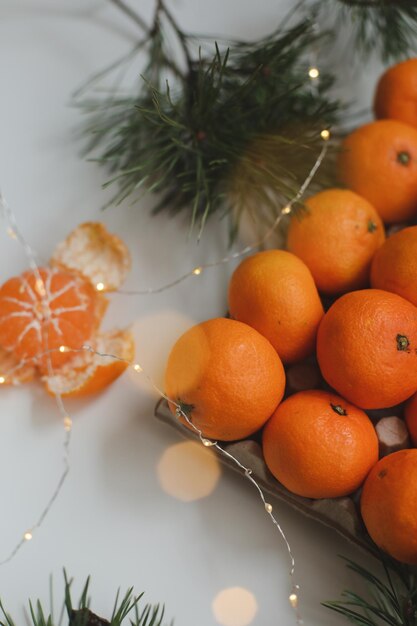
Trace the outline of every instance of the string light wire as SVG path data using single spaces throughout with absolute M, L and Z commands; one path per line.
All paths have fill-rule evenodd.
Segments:
M 196 434 L 204 447 L 216 449 L 219 454 L 234 462 L 258 492 L 264 509 L 277 529 L 285 545 L 290 563 L 289 573 L 291 585 L 291 592 L 288 599 L 291 607 L 295 610 L 296 621 L 298 625 L 304 624 L 298 608 L 298 594 L 300 587 L 295 581 L 295 560 L 290 544 L 282 527 L 274 514 L 272 505 L 266 499 L 262 488 L 253 476 L 253 470 L 240 462 L 237 458 L 218 443 L 205 437 L 203 432 L 196 426 L 180 405 L 162 391 L 137 362 L 132 362 L 113 354 L 97 351 L 89 344 L 84 344 L 80 349 L 73 349 L 64 345 L 54 349 L 49 349 L 46 335 L 46 349 L 34 357 L 23 359 L 15 366 L 0 376 L 0 384 L 5 383 L 10 376 L 21 367 L 30 363 L 36 363 L 39 359 L 46 358 L 47 364 L 48 376 L 54 376 L 51 354 L 56 351 L 63 352 L 76 352 L 87 351 L 100 358 L 112 359 L 125 363 L 137 373 L 143 375 L 154 390 L 174 407 L 177 419 L 183 419 Z M 324 128 L 320 134 L 323 141 L 323 146 L 314 164 L 305 180 L 290 202 L 281 209 L 274 222 L 261 239 L 241 249 L 214 262 L 200 265 L 170 282 L 159 287 L 133 291 L 120 290 L 115 293 L 130 295 L 145 295 L 159 293 L 175 286 L 192 276 L 199 276 L 206 269 L 226 264 L 258 249 L 271 237 L 284 217 L 291 214 L 294 206 L 302 197 L 309 186 L 327 153 L 330 131 Z M 70 469 L 70 446 L 72 427 L 72 419 L 65 406 L 62 396 L 59 392 L 54 392 L 55 401 L 61 417 L 65 435 L 63 443 L 63 469 L 57 484 L 36 522 L 26 530 L 22 537 L 6 558 L 0 561 L 0 566 L 10 562 L 24 545 L 33 538 L 33 533 L 40 528 L 59 495 L 62 489 Z M 17 241 L 23 248 L 29 264 L 35 275 L 38 294 L 48 310 L 45 286 L 36 259 L 36 254 L 21 232 L 13 213 L 0 190 L 0 210 L 5 220 L 7 232 L 10 238 Z M 101 292 L 106 286 L 102 283 L 98 283 L 95 288 Z
M 299 189 L 292 199 L 281 209 L 273 223 L 263 236 L 253 243 L 235 252 L 225 256 L 218 260 L 197 266 L 173 280 L 158 287 L 152 287 L 140 290 L 117 290 L 115 293 L 123 295 L 150 295 L 160 293 L 172 288 L 186 280 L 194 276 L 200 276 L 204 270 L 227 264 L 234 260 L 239 259 L 252 252 L 256 251 L 267 242 L 276 231 L 283 218 L 291 213 L 294 205 L 302 198 L 323 161 L 327 153 L 331 136 L 329 129 L 324 129 L 320 132 L 320 136 L 323 141 L 323 145 L 319 154 L 315 162 L 308 175 Z M 102 283 L 97 283 L 96 290 L 103 290 Z
M 31 526 L 24 532 L 23 536 L 16 544 L 9 554 L 0 560 L 0 566 L 10 562 L 17 554 L 25 543 L 31 540 L 35 531 L 39 529 L 59 496 L 70 470 L 70 449 L 72 421 L 67 412 L 60 393 L 54 393 L 55 402 L 62 419 L 64 429 L 63 450 L 63 468 L 55 488 L 46 503 L 39 516 Z M 35 287 L 45 311 L 49 312 L 49 304 L 44 283 L 36 260 L 37 256 L 35 252 L 20 230 L 15 216 L 0 189 L 0 213 L 4 218 L 6 226 L 6 231 L 10 238 L 20 244 L 23 249 L 30 267 L 35 275 Z M 49 350 L 49 342 L 48 333 L 44 335 L 45 353 L 48 373 L 50 376 L 54 374 L 54 370 L 51 359 L 51 350 Z M 30 361 L 27 359 L 23 359 L 14 370 Z M 7 380 L 9 373 L 1 376 L 4 384 Z

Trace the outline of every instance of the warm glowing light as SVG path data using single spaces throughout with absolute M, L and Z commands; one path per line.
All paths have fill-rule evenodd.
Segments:
M 0 384 L 4 384 L 6 382 L 6 378 L 4 376 L 0 376 Z
M 253 593 L 246 589 L 239 587 L 234 587 L 225 589 L 218 593 L 214 599 L 212 604 L 212 608 L 216 621 L 223 626 L 247 626 L 252 623 L 256 615 L 258 608 L 257 602 Z
M 133 366 L 133 369 L 137 372 L 139 373 L 143 371 L 143 368 L 137 363 L 136 362 Z
M 330 139 L 330 131 L 326 129 L 323 129 L 320 134 L 322 139 L 326 141 Z
M 68 351 L 70 350 L 67 346 L 63 345 L 62 344 L 59 348 L 59 352 L 63 353 Z
M 102 282 L 98 282 L 96 285 L 96 290 L 99 291 L 103 291 L 105 287 L 104 283 Z
M 202 447 L 198 442 L 187 441 L 175 444 L 166 449 L 162 455 L 157 467 L 157 474 L 161 488 L 169 495 L 183 502 L 191 502 L 209 496 L 214 490 L 218 483 L 221 473 L 219 462 L 213 451 Z
M 64 429 L 68 432 L 71 430 L 72 426 L 72 420 L 70 416 L 65 416 L 63 420 Z
M 283 208 L 281 212 L 283 215 L 287 215 L 291 213 L 291 209 L 292 210 L 290 206 L 287 206 Z
M 319 77 L 320 73 L 318 68 L 316 67 L 311 67 L 308 72 L 309 77 L 312 79 L 316 79 Z
M 32 533 L 29 531 L 27 531 L 24 535 L 24 540 L 26 541 L 30 541 L 33 537 Z
M 205 438 L 202 438 L 202 442 L 205 447 L 211 447 L 215 445 L 217 443 L 215 442 Z
M 192 273 L 197 276 L 201 274 L 202 272 L 202 268 L 200 267 L 196 267 L 193 271 Z
M 273 508 L 271 504 L 269 503 L 265 503 L 265 509 L 267 513 L 271 514 L 273 510 Z
M 293 593 L 291 593 L 289 597 L 289 601 L 292 607 L 293 608 L 297 608 L 298 604 L 298 598 L 297 594 Z

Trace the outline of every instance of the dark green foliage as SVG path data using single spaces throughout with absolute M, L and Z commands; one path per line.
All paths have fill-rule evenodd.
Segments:
M 236 218 L 246 208 L 255 213 L 267 211 L 273 219 L 280 204 L 294 195 L 317 158 L 323 143 L 319 132 L 334 121 L 339 105 L 328 96 L 333 77 L 322 75 L 316 87 L 308 77 L 308 51 L 326 35 L 317 35 L 311 19 L 305 19 L 291 28 L 280 28 L 267 38 L 251 43 L 235 41 L 228 45 L 209 42 L 212 53 L 204 54 L 192 37 L 182 33 L 162 4 L 162 14 L 158 16 L 147 42 L 148 62 L 137 94 L 127 98 L 114 93 L 108 99 L 85 99 L 80 104 L 89 115 L 87 131 L 91 140 L 87 147 L 87 154 L 100 149 L 97 160 L 117 175 L 108 183 L 118 182 L 118 190 L 113 200 L 118 203 L 142 187 L 160 194 L 155 211 L 166 208 L 173 213 L 185 208 L 191 211 L 191 228 L 197 223 L 200 233 L 209 215 L 221 209 Z M 164 16 L 173 29 L 184 53 L 185 69 L 172 60 L 172 53 L 167 49 L 160 19 Z M 172 87 L 164 80 L 167 75 L 171 77 Z
M 80 598 L 75 608 L 74 606 L 71 591 L 72 580 L 68 579 L 64 570 L 65 589 L 64 596 L 64 608 L 67 614 L 69 626 L 120 626 L 128 619 L 130 626 L 162 626 L 164 615 L 164 607 L 147 605 L 139 610 L 139 603 L 143 595 L 135 596 L 132 587 L 127 591 L 123 597 L 119 600 L 119 592 L 117 593 L 112 614 L 109 620 L 98 617 L 90 609 L 89 587 L 90 579 L 88 578 L 83 588 Z M 29 601 L 29 611 L 33 626 L 61 626 L 63 614 L 57 623 L 51 613 L 46 614 L 39 599 L 35 604 Z M 0 626 L 16 626 L 15 622 L 5 610 L 0 600 L 0 613 L 4 616 L 0 621 Z
M 137 71 L 138 81 L 131 96 L 115 90 L 108 96 L 91 96 L 77 101 L 87 115 L 85 133 L 88 138 L 86 153 L 106 167 L 113 176 L 107 184 L 116 184 L 116 192 L 110 203 L 119 203 L 129 196 L 135 201 L 139 190 L 156 192 L 155 212 L 163 209 L 175 214 L 183 209 L 189 212 L 191 230 L 197 225 L 200 234 L 208 217 L 215 212 L 228 216 L 233 237 L 243 211 L 249 211 L 255 221 L 271 224 L 284 203 L 294 196 L 317 158 L 323 143 L 319 132 L 339 119 L 344 107 L 331 96 L 332 76 L 322 72 L 316 82 L 307 76 L 312 51 L 337 45 L 339 29 L 348 25 L 353 29 L 355 47 L 365 55 L 377 49 L 385 60 L 407 54 L 416 39 L 417 3 L 401 0 L 301 0 L 270 36 L 251 43 L 238 41 L 218 42 L 183 32 L 162 0 L 157 0 L 153 22 L 150 27 L 121 0 L 110 0 L 132 19 L 143 33 L 143 37 L 128 55 L 94 77 L 90 85 L 141 55 L 146 59 Z M 335 182 L 331 159 L 327 158 L 314 180 L 313 190 Z M 319 33 L 316 27 L 323 16 L 331 30 Z
M 417 626 L 417 578 L 411 567 L 396 562 L 381 554 L 380 559 L 382 578 L 376 576 L 365 568 L 346 558 L 347 567 L 358 575 L 366 585 L 367 594 L 362 595 L 346 590 L 342 595 L 343 600 L 323 603 L 324 606 L 346 617 L 348 621 L 359 626 L 379 626 L 386 624 L 393 626 Z
M 384 62 L 394 61 L 416 53 L 417 33 L 417 3 L 413 0 L 336 0 L 339 7 L 335 7 L 335 0 L 319 0 L 326 12 L 339 12 L 334 24 L 336 30 L 343 24 L 349 23 L 354 32 L 354 44 L 364 57 L 373 52 L 380 54 Z

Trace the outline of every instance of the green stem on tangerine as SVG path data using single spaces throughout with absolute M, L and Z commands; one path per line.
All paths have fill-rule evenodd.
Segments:
M 411 159 L 411 157 L 409 153 L 405 151 L 402 151 L 397 154 L 397 160 L 400 164 L 404 165 L 408 165 Z
M 396 338 L 397 344 L 397 350 L 400 351 L 407 351 L 410 345 L 410 343 L 407 337 L 407 336 L 401 334 L 397 334 Z
M 330 403 L 331 408 L 335 411 L 338 415 L 345 416 L 347 415 L 347 411 L 340 405 L 336 405 L 332 403 Z

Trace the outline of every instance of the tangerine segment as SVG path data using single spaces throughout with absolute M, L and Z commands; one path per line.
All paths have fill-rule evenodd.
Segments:
M 361 500 L 361 513 L 367 529 L 374 542 L 383 550 L 399 561 L 409 564 L 417 564 L 417 449 L 408 449 L 393 453 L 381 459 L 371 471 L 364 485 Z
M 72 359 L 57 369 L 52 376 L 44 376 L 43 380 L 49 393 L 54 395 L 58 394 L 62 396 L 79 397 L 93 394 L 101 391 L 116 380 L 126 369 L 133 360 L 135 349 L 133 336 L 129 330 L 117 330 L 99 334 L 95 338 L 92 348 L 98 352 L 112 356 L 100 356 L 88 350 L 84 350 L 74 355 Z
M 232 317 L 253 327 L 270 341 L 284 363 L 296 362 L 310 355 L 314 350 L 318 325 L 324 313 L 322 305 L 311 272 L 302 260 L 292 253 L 281 250 L 270 250 L 247 257 L 235 270 L 230 280 L 228 297 L 230 313 Z
M 198 324 L 182 335 L 173 347 L 168 360 L 165 377 L 165 387 L 167 396 L 179 404 L 196 427 L 201 430 L 205 437 L 222 440 L 233 440 L 245 438 L 260 428 L 271 415 L 282 398 L 285 385 L 285 373 L 280 359 L 269 341 L 248 325 L 234 320 L 219 318 Z M 174 414 L 176 406 L 171 403 L 171 409 Z
M 109 233 L 102 223 L 89 222 L 80 225 L 70 233 L 66 239 L 58 245 L 51 259 L 51 264 L 66 270 L 79 273 L 101 291 L 111 291 L 119 288 L 124 281 L 131 265 L 130 253 L 122 240 L 116 236 Z
M 339 169 L 342 182 L 354 191 L 368 200 L 375 208 L 384 222 L 389 223 L 407 220 L 417 214 L 417 129 L 396 120 L 380 120 L 358 128 L 344 140 L 343 149 L 339 157 Z
M 338 294 L 368 286 L 371 261 L 377 249 L 383 244 L 385 237 L 383 224 L 377 212 L 369 202 L 357 194 L 349 190 L 337 189 L 328 189 L 309 198 L 305 204 L 307 209 L 303 214 L 292 217 L 289 227 L 287 243 L 288 249 L 299 257 L 309 267 L 319 291 L 326 294 Z
M 391 407 L 407 399 L 417 390 L 417 308 L 398 295 L 376 289 L 368 289 L 347 293 L 334 303 L 324 317 L 319 328 L 317 340 L 317 357 L 323 377 L 338 393 L 361 408 L 372 409 Z
M 416 287 L 417 279 L 417 226 L 413 226 L 402 230 L 391 236 L 377 252 L 374 257 L 371 270 L 371 283 L 373 287 L 396 293 L 417 306 L 417 291 Z
M 312 498 L 332 498 L 347 495 L 359 488 L 368 473 L 378 459 L 378 439 L 374 428 L 366 413 L 335 394 L 317 390 L 298 392 L 280 404 L 275 412 L 264 428 L 263 437 L 263 450 L 266 463 L 273 475 L 290 491 L 301 496 Z
M 409 399 L 405 407 L 405 419 L 408 430 L 413 443 L 417 448 L 417 392 Z
M 57 269 L 43 268 L 37 273 L 30 271 L 9 280 L 0 288 L 0 346 L 20 359 L 37 357 L 50 349 L 51 353 L 38 359 L 37 364 L 46 369 L 49 365 L 58 366 L 70 358 L 70 352 L 59 353 L 59 347 L 63 345 L 76 350 L 90 339 L 97 325 L 97 295 L 90 284 L 78 277 Z
M 32 362 L 26 363 L 24 362 L 20 363 L 16 358 L 13 353 L 5 351 L 4 349 L 0 348 L 0 383 L 3 385 L 18 385 L 23 383 L 30 382 L 34 379 L 36 373 L 36 369 Z

